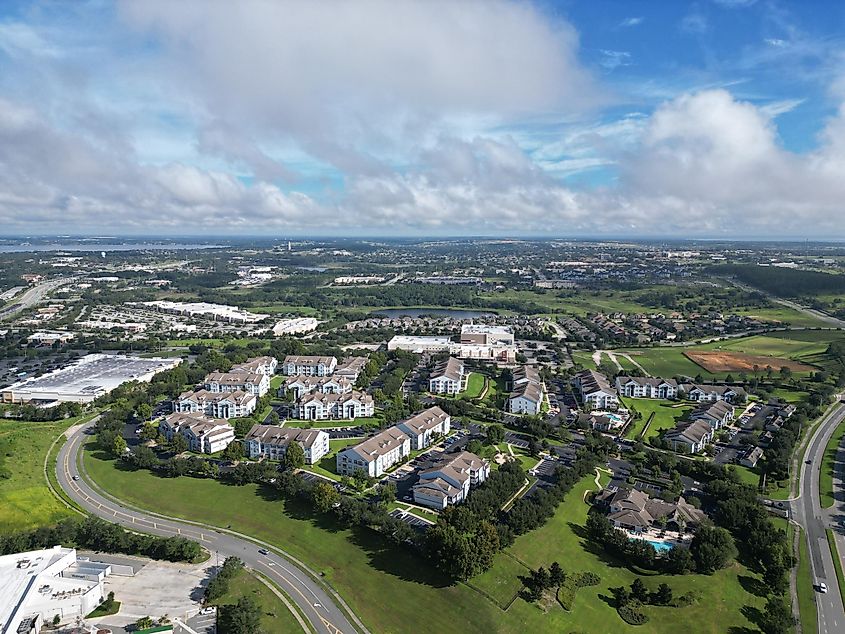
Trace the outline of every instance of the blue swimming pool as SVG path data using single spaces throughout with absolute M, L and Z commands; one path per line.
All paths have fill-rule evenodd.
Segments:
M 673 548 L 673 545 L 665 542 L 646 540 L 653 546 L 658 553 L 669 551 Z

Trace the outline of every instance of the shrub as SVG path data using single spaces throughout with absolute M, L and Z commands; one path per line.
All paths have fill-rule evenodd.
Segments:
M 616 609 L 621 618 L 627 623 L 631 625 L 642 625 L 649 621 L 647 614 L 642 612 L 640 603 L 636 601 L 632 601 Z

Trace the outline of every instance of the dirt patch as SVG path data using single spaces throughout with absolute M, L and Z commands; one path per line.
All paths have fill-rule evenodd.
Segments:
M 755 364 L 760 372 L 765 372 L 766 367 L 770 366 L 777 372 L 784 366 L 795 372 L 806 372 L 813 371 L 817 368 L 789 359 L 733 352 L 721 351 L 685 351 L 684 355 L 692 361 L 711 373 L 734 372 L 744 372 L 753 373 Z

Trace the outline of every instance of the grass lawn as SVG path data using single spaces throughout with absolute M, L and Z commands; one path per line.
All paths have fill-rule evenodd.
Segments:
M 276 375 L 271 378 L 270 382 L 270 386 L 271 392 L 275 395 L 282 384 L 287 377 L 283 375 Z
M 469 585 L 489 597 L 504 609 L 516 599 L 523 585 L 518 577 L 527 575 L 529 568 L 505 552 L 496 557 L 493 568 L 469 581 Z
M 573 351 L 571 355 L 573 363 L 578 366 L 580 366 L 584 369 L 590 369 L 595 370 L 597 367 L 593 359 L 591 351 Z
M 0 467 L 9 477 L 0 477 L 0 534 L 52 524 L 73 514 L 50 491 L 44 475 L 44 462 L 53 441 L 70 426 L 89 418 L 85 416 L 56 422 L 30 422 L 14 420 L 1 420 L 0 425 Z M 48 465 L 48 472 L 53 466 Z
M 337 481 L 341 481 L 341 476 L 337 474 L 336 467 L 336 456 L 337 452 L 346 447 L 360 443 L 362 439 L 337 439 L 329 441 L 330 447 L 329 451 L 316 465 L 305 465 L 303 469 L 328 477 L 333 480 Z
M 837 426 L 826 447 L 822 463 L 820 469 L 819 479 L 820 495 L 821 504 L 823 508 L 828 508 L 834 505 L 833 477 L 836 454 L 845 434 L 845 420 Z
M 218 606 L 234 604 L 242 597 L 251 596 L 259 605 L 261 612 L 261 627 L 264 632 L 300 632 L 302 628 L 292 613 L 279 597 L 253 574 L 245 570 L 241 570 L 231 579 L 229 591 L 213 603 Z M 219 634 L 227 634 L 222 629 Z
M 797 590 L 800 618 L 803 632 L 809 633 L 818 631 L 818 619 L 815 594 L 808 547 L 803 530 L 799 529 L 799 558 L 797 572 Z
M 685 350 L 695 350 L 699 347 L 656 347 L 650 348 L 623 350 L 642 366 L 647 373 L 656 377 L 670 378 L 679 375 L 694 377 L 700 374 L 704 379 L 723 378 L 726 374 L 718 375 L 710 373 L 683 355 Z
M 288 427 L 303 428 L 313 428 L 317 429 L 324 428 L 330 428 L 353 427 L 361 426 L 365 427 L 372 426 L 379 426 L 381 423 L 381 419 L 377 417 L 360 417 L 362 418 L 351 419 L 311 420 L 286 419 L 284 425 Z
M 470 399 L 474 399 L 479 397 L 483 390 L 485 382 L 485 378 L 481 373 L 473 372 L 469 374 L 467 381 L 467 387 L 462 396 L 463 398 Z
M 729 468 L 739 475 L 742 481 L 758 489 L 760 482 L 760 474 L 754 469 L 749 468 L 742 465 L 732 464 Z
M 778 305 L 773 307 L 765 308 L 753 307 L 755 308 L 741 308 L 730 311 L 739 315 L 746 315 L 757 318 L 763 321 L 772 322 L 782 322 L 797 327 L 815 328 L 820 327 L 828 327 L 831 325 L 819 319 L 796 310 L 785 306 Z
M 840 596 L 845 596 L 845 574 L 844 576 L 838 548 L 835 541 L 833 530 L 827 527 L 826 532 L 828 543 L 830 548 L 836 574 L 838 587 L 840 592 Z
M 690 606 L 672 609 L 657 607 L 644 608 L 650 619 L 647 625 L 639 628 L 627 625 L 618 615 L 608 600 L 611 595 L 610 588 L 630 584 L 638 575 L 587 542 L 584 527 L 589 506 L 583 501 L 584 494 L 595 487 L 592 476 L 586 476 L 569 494 L 552 519 L 541 528 L 517 539 L 507 553 L 533 568 L 550 565 L 555 560 L 568 572 L 594 571 L 602 578 L 599 586 L 579 589 L 571 615 L 556 607 L 551 609 L 547 616 L 551 625 L 543 631 L 580 631 L 600 633 L 638 631 L 660 633 L 677 633 L 681 623 L 684 632 L 706 632 L 721 633 L 753 627 L 741 610 L 746 605 L 760 609 L 765 600 L 746 591 L 746 587 L 755 587 L 756 576 L 740 565 L 735 564 L 710 576 L 698 575 L 655 575 L 642 578 L 649 589 L 654 589 L 662 582 L 668 583 L 677 597 L 691 590 L 700 593 L 702 599 Z M 525 602 L 518 598 L 514 607 Z
M 636 439 L 653 412 L 655 415 L 643 440 L 659 436 L 662 431 L 673 428 L 677 421 L 681 420 L 693 407 L 677 401 L 668 401 L 655 399 L 631 398 L 626 397 L 622 400 L 628 408 L 632 407 L 642 415 L 642 419 L 637 421 L 630 426 L 626 436 Z

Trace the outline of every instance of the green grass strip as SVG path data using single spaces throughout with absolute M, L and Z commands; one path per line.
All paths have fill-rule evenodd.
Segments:
M 845 421 L 842 421 L 836 428 L 826 446 L 820 471 L 819 480 L 821 507 L 826 508 L 832 507 L 835 501 L 833 493 L 833 477 L 836 455 L 839 447 L 845 434 Z
M 797 589 L 798 601 L 802 631 L 806 634 L 818 632 L 818 618 L 812 574 L 810 564 L 810 558 L 808 545 L 802 530 L 799 535 L 799 557 L 797 573 Z
M 843 573 L 841 562 L 837 546 L 835 542 L 835 536 L 831 528 L 827 528 L 826 531 L 827 537 L 833 560 L 838 584 L 841 597 L 845 597 L 845 576 Z

